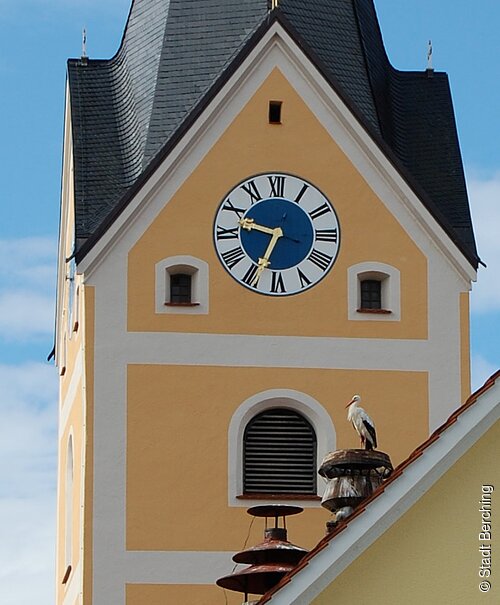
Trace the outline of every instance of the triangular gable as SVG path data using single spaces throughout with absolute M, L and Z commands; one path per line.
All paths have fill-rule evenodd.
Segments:
M 275 17 L 274 22 L 256 33 L 249 44 L 217 82 L 126 194 L 121 203 L 103 222 L 94 236 L 87 240 L 77 254 L 78 261 L 85 259 L 83 267 L 89 267 L 94 261 L 144 207 L 145 201 L 153 196 L 156 190 L 170 180 L 168 190 L 175 190 L 181 185 L 182 171 L 172 170 L 189 155 L 201 159 L 271 71 L 277 65 L 310 107 L 327 130 L 362 174 L 365 179 L 409 233 L 415 230 L 415 217 L 423 230 L 444 253 L 466 281 L 475 279 L 475 273 L 460 251 L 443 230 L 443 222 L 436 219 L 409 185 L 409 178 L 383 142 L 372 132 L 359 114 L 340 96 L 334 83 L 323 74 L 290 34 L 282 17 Z
M 76 242 L 78 251 L 87 238 L 96 235 L 106 218 L 122 205 L 122 197 L 166 143 L 210 94 L 211 88 L 226 77 L 259 36 L 276 21 L 280 22 L 317 67 L 327 77 L 365 126 L 405 169 L 412 187 L 460 248 L 475 269 L 478 263 L 449 84 L 446 74 L 429 70 L 422 72 L 403 72 L 392 67 L 385 51 L 373 0 L 328 0 L 314 3 L 312 10 L 301 0 L 281 1 L 270 13 L 268 0 L 250 0 L 221 7 L 217 0 L 205 0 L 202 5 L 174 0 L 133 0 L 122 42 L 116 55 L 110 60 L 69 60 L 68 67 L 74 133 L 76 220 Z
M 288 605 L 308 603 L 332 582 L 358 557 L 405 514 L 500 418 L 500 370 L 489 378 L 483 387 L 470 396 L 466 403 L 456 410 L 443 425 L 439 428 L 401 464 L 395 470 L 389 479 L 383 484 L 344 522 L 319 542 L 317 546 L 303 559 L 299 565 L 274 588 L 263 596 L 259 604 L 270 603 Z

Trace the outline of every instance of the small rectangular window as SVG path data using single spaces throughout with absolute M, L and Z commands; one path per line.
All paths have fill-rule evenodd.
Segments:
M 361 309 L 382 309 L 382 299 L 381 282 L 378 280 L 363 280 L 361 283 Z
M 191 303 L 191 288 L 192 276 L 188 274 L 178 274 L 170 275 L 170 303 L 178 304 L 187 303 Z
M 269 123 L 274 124 L 281 124 L 281 117 L 282 101 L 269 101 Z

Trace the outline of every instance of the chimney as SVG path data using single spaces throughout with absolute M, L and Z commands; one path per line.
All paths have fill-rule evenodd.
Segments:
M 321 505 L 333 513 L 333 519 L 327 522 L 327 531 L 332 531 L 338 523 L 348 517 L 359 504 L 373 493 L 376 488 L 391 474 L 393 468 L 389 457 L 386 453 L 374 450 L 358 449 L 349 449 L 347 450 L 339 450 L 326 455 L 318 472 L 321 476 L 327 480 L 327 485 L 322 500 Z
M 262 595 L 275 586 L 283 576 L 293 569 L 308 552 L 304 549 L 294 545 L 287 540 L 286 517 L 300 513 L 304 510 L 299 506 L 275 504 L 253 506 L 246 512 L 255 517 L 265 518 L 264 540 L 255 546 L 235 554 L 232 559 L 237 564 L 247 564 L 249 566 L 218 579 L 216 583 L 220 587 L 243 593 L 246 605 L 250 605 L 248 594 Z M 274 523 L 268 524 L 269 519 L 274 519 Z

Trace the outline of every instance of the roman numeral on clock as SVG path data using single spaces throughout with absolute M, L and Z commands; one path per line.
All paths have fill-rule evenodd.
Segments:
M 307 184 L 303 184 L 302 188 L 301 189 L 297 195 L 294 200 L 297 204 L 301 202 L 300 201 L 309 187 Z
M 238 246 L 238 247 L 232 249 L 221 254 L 221 257 L 229 269 L 231 269 L 239 263 L 245 257 L 245 253 L 243 252 L 242 248 Z
M 330 263 L 333 259 L 333 257 L 329 255 L 317 250 L 318 249 L 313 249 L 310 255 L 307 260 L 311 261 L 314 264 L 324 271 L 327 269 Z
M 238 227 L 231 228 L 227 229 L 218 225 L 217 226 L 217 230 L 216 234 L 217 240 L 237 239 L 238 237 Z
M 252 204 L 261 200 L 263 198 L 262 197 L 259 192 L 255 183 L 253 180 L 251 180 L 241 186 L 241 190 L 242 189 L 250 196 L 251 202 Z
M 275 197 L 280 197 L 280 198 L 284 197 L 285 181 L 285 176 L 267 176 L 270 184 L 270 196 Z
M 315 231 L 315 238 L 317 241 L 321 241 L 337 243 L 338 236 L 337 229 L 335 228 L 333 229 L 321 229 Z
M 284 286 L 283 276 L 281 272 L 271 272 L 271 293 L 285 293 L 286 291 L 285 284 Z
M 258 268 L 258 266 L 254 264 L 251 264 L 249 268 L 243 277 L 242 280 L 244 282 L 248 285 L 253 286 L 252 282 L 253 282 L 257 272 Z
M 331 212 L 331 208 L 325 203 L 322 204 L 310 212 L 308 213 L 312 220 L 314 220 L 327 213 Z
M 311 280 L 298 268 L 297 267 L 298 276 L 300 281 L 301 289 L 311 284 Z
M 245 211 L 246 210 L 238 207 L 235 207 L 229 199 L 228 198 L 226 202 L 221 209 L 235 213 L 240 218 L 242 217 Z

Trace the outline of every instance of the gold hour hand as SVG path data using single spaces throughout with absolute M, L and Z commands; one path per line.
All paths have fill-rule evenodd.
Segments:
M 260 231 L 267 234 L 272 235 L 274 234 L 275 229 L 274 229 L 260 225 L 254 222 L 254 220 L 249 218 L 244 218 L 239 220 L 239 223 L 242 228 L 249 231 L 254 230 Z

